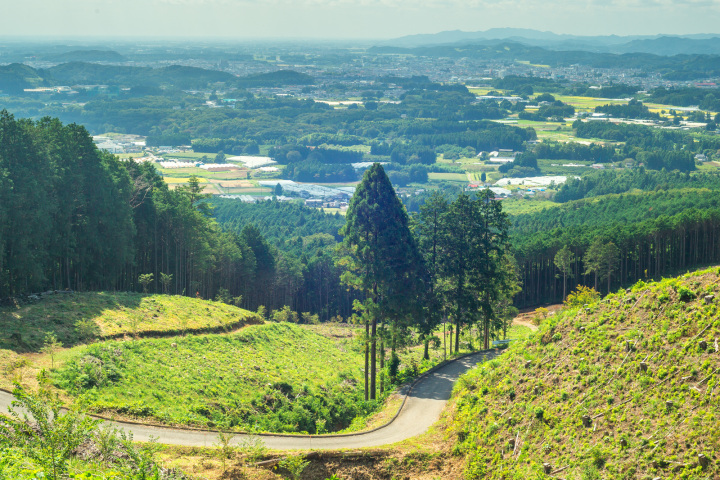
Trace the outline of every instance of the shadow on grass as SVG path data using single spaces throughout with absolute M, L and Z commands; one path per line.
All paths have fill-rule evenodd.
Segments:
M 106 311 L 111 310 L 134 309 L 139 307 L 144 295 L 135 293 L 121 292 L 105 292 L 92 294 L 74 293 L 63 293 L 45 297 L 35 303 L 16 307 L 4 307 L 0 309 L 0 348 L 14 351 L 18 353 L 27 352 L 39 352 L 42 348 L 46 333 L 53 333 L 64 347 L 71 347 L 101 338 L 101 329 L 96 320 Z

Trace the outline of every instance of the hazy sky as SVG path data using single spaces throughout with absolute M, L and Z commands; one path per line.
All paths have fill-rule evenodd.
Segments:
M 445 30 L 477 31 L 495 27 L 519 27 L 553 31 L 557 33 L 588 34 L 720 33 L 720 0 L 277 0 L 0 0 L 1 35 L 98 36 L 220 36 L 250 38 L 264 37 L 353 38 L 392 38 L 413 33 L 434 33 Z

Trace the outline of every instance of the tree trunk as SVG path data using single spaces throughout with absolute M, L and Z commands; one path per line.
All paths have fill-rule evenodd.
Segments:
M 461 329 L 461 319 L 459 314 L 456 320 L 455 344 L 455 353 L 459 352 L 459 336 Z
M 611 273 L 609 269 L 608 271 L 607 288 L 607 292 L 609 295 L 610 291 L 611 277 Z
M 490 328 L 490 317 L 489 296 L 487 292 L 485 294 L 485 301 L 487 310 L 484 316 L 484 348 L 485 350 L 489 349 L 490 342 L 489 338 L 490 338 L 489 332 Z
M 377 321 L 374 315 L 372 319 L 371 332 L 371 348 L 370 359 L 371 363 L 370 368 L 370 399 L 372 400 L 376 399 L 376 359 L 376 343 Z
M 443 350 L 444 354 L 443 356 L 443 360 L 447 360 L 447 348 L 446 341 L 447 343 L 446 334 L 446 318 L 444 315 L 443 320 Z
M 365 367 L 364 371 L 365 389 L 365 401 L 369 400 L 369 338 L 369 330 L 370 328 L 368 319 L 366 317 L 365 324 L 365 331 L 366 335 L 365 338 Z
M 382 335 L 380 338 L 380 394 L 384 393 L 384 377 L 383 372 L 385 360 L 384 339 Z

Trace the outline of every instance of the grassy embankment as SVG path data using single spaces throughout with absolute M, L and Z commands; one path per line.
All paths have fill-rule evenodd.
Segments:
M 454 442 L 453 454 L 464 459 L 464 478 L 549 478 L 558 474 L 564 478 L 596 479 L 603 478 L 718 478 L 720 411 L 717 407 L 720 396 L 720 354 L 717 347 L 720 335 L 718 269 L 712 269 L 650 284 L 639 283 L 629 290 L 610 295 L 599 302 L 566 310 L 551 318 L 526 342 L 517 342 L 506 354 L 463 377 L 456 388 L 455 407 L 447 430 Z
M 270 324 L 254 326 L 232 334 L 236 327 L 260 322 L 255 314 L 222 303 L 177 296 L 118 293 L 54 294 L 30 305 L 2 309 L 2 328 L 0 332 L 0 386 L 9 390 L 16 381 L 30 388 L 38 388 L 40 378 L 49 377 L 56 390 L 67 403 L 81 398 L 93 411 L 120 418 L 137 418 L 152 422 L 206 427 L 223 426 L 245 430 L 319 432 L 345 429 L 355 431 L 381 424 L 392 416 L 401 399 L 391 395 L 380 413 L 376 414 L 386 396 L 377 402 L 363 402 L 362 397 L 362 356 L 358 329 L 347 325 L 300 326 L 289 324 Z M 443 359 L 442 346 L 430 350 L 431 361 L 422 361 L 422 344 L 400 350 L 400 379 L 410 379 Z M 52 333 L 62 345 L 47 349 L 45 333 Z M 509 333 L 516 338 L 527 333 L 514 328 Z M 462 352 L 470 346 L 465 339 Z
M 322 432 L 346 427 L 358 415 L 367 415 L 376 405 L 362 401 L 359 385 L 361 378 L 361 356 L 336 344 L 331 340 L 298 325 L 284 323 L 251 326 L 229 335 L 204 335 L 132 341 L 110 341 L 73 349 L 62 367 L 51 376 L 55 384 L 75 396 L 81 395 L 92 411 L 138 417 L 167 424 L 235 428 L 250 430 L 285 432 Z
M 0 388 L 12 389 L 14 381 L 31 388 L 38 388 L 37 376 L 40 372 L 63 364 L 71 354 L 71 348 L 105 339 L 151 336 L 166 336 L 214 331 L 225 332 L 262 321 L 255 314 L 223 303 L 207 301 L 180 296 L 156 295 L 116 292 L 97 292 L 93 293 L 62 293 L 46 297 L 37 302 L 17 307 L 4 307 L 0 309 Z M 47 334 L 53 334 L 58 342 L 51 350 L 46 344 Z

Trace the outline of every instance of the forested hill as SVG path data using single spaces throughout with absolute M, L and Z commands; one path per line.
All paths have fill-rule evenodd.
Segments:
M 720 189 L 720 174 L 712 172 L 693 173 L 673 171 L 652 171 L 641 168 L 628 170 L 614 171 L 609 170 L 593 172 L 585 175 L 579 179 L 570 176 L 567 182 L 561 186 L 554 198 L 556 202 L 562 203 L 574 200 L 611 194 L 619 194 L 636 190 L 650 191 L 655 190 L 661 190 L 665 191 L 677 188 L 705 188 L 715 190 Z
M 338 214 L 327 214 L 320 210 L 309 208 L 299 203 L 271 201 L 247 204 L 236 200 L 215 198 L 211 201 L 215 217 L 225 231 L 245 239 L 255 253 L 257 286 L 249 289 L 245 301 L 271 308 L 279 308 L 286 305 L 299 312 L 308 311 L 319 314 L 322 321 L 338 315 L 346 317 L 352 314 L 351 306 L 355 293 L 349 291 L 340 280 L 343 269 L 336 264 L 335 249 L 341 238 L 338 232 L 345 222 L 345 218 Z
M 564 292 L 579 284 L 593 286 L 605 292 L 641 279 L 655 278 L 704 265 L 720 262 L 720 196 L 717 191 L 699 189 L 616 195 L 586 201 L 577 201 L 530 215 L 523 215 L 513 219 L 512 241 L 513 249 L 523 283 L 523 289 L 515 299 L 517 305 L 526 306 L 562 301 Z M 566 250 L 566 268 L 559 268 L 559 255 Z
M 25 88 L 35 88 L 40 86 L 90 84 L 124 86 L 128 87 L 172 85 L 179 88 L 203 88 L 220 81 L 227 86 L 240 88 L 265 86 L 274 87 L 285 85 L 306 85 L 315 82 L 312 76 L 287 70 L 243 77 L 238 77 L 230 73 L 193 67 L 176 65 L 159 68 L 128 66 L 104 65 L 79 61 L 72 61 L 44 69 L 35 69 L 26 65 L 14 64 L 0 67 L 0 89 L 9 93 L 20 93 Z
M 515 245 L 525 244 L 531 241 L 535 234 L 565 227 L 584 227 L 591 229 L 601 226 L 611 229 L 618 225 L 624 228 L 636 223 L 664 216 L 669 217 L 693 210 L 720 210 L 720 190 L 713 190 L 705 188 L 676 188 L 678 189 L 645 192 L 639 191 L 620 194 L 614 194 L 574 201 L 532 213 L 515 215 L 511 217 L 512 226 L 511 231 L 515 239 Z
M 249 204 L 230 199 L 217 198 L 212 200 L 214 216 L 224 228 L 232 231 L 239 232 L 248 224 L 253 224 L 259 229 L 267 240 L 280 248 L 292 251 L 297 254 L 302 254 L 302 239 L 317 236 L 330 236 L 332 243 L 342 240 L 338 232 L 345 222 L 344 217 L 338 213 L 334 214 L 327 214 L 320 210 L 306 207 L 302 203 L 270 201 L 253 204 Z

